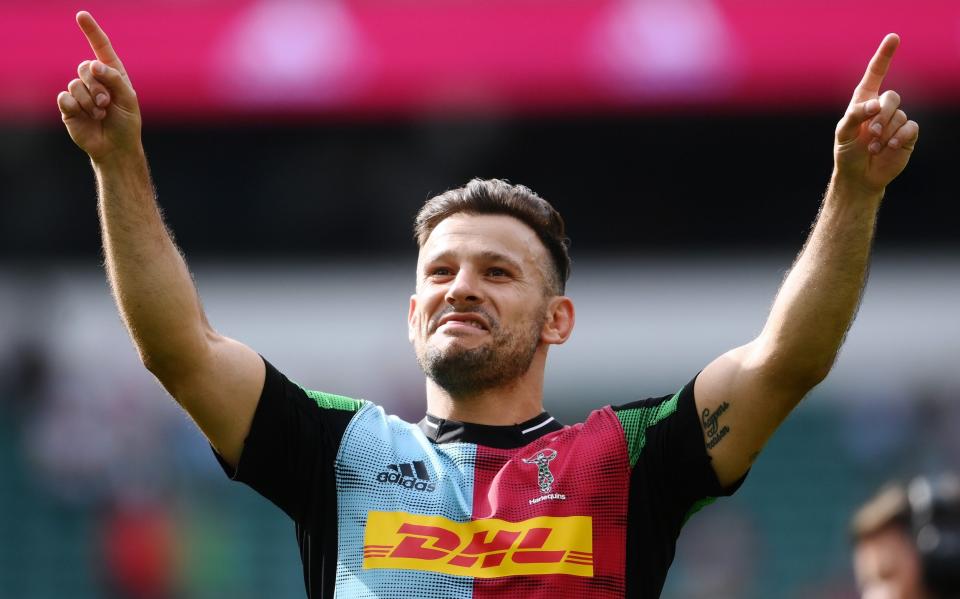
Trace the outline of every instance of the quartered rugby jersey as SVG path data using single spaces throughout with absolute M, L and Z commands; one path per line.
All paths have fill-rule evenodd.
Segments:
M 236 472 L 220 460 L 229 475 L 249 485 L 283 509 L 295 522 L 309 598 L 482 599 L 658 597 L 674 553 L 676 539 L 688 516 L 717 497 L 735 490 L 721 488 L 710 464 L 695 407 L 692 382 L 676 394 L 593 411 L 583 423 L 564 427 L 547 413 L 515 426 L 488 426 L 427 417 L 416 425 L 388 415 L 374 403 L 303 389 L 268 364 L 265 384 Z

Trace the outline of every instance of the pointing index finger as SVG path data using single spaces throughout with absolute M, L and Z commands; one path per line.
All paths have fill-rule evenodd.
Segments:
M 884 78 L 900 41 L 899 35 L 893 33 L 886 35 L 869 64 L 860 83 L 855 90 L 853 101 L 860 102 L 877 96 Z
M 113 48 L 108 37 L 89 12 L 81 11 L 76 14 L 76 20 L 87 39 L 87 40 L 97 59 L 111 67 L 115 68 L 124 73 L 123 65 Z

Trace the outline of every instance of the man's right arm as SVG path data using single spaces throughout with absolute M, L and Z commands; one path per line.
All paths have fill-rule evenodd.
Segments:
M 80 12 L 76 18 L 98 60 L 80 63 L 78 77 L 57 97 L 63 120 L 73 141 L 90 155 L 98 186 L 98 206 L 108 278 L 121 315 L 144 364 L 189 413 L 221 456 L 234 467 L 238 462 L 264 382 L 265 368 L 262 360 L 251 348 L 217 333 L 208 323 L 185 261 L 170 236 L 157 205 L 140 137 L 140 115 L 136 95 L 121 63 L 102 30 L 88 13 Z

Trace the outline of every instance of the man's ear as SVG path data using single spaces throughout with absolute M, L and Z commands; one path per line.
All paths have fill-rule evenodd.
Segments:
M 416 306 L 416 294 L 410 296 L 408 316 L 408 342 L 413 343 L 415 335 L 414 317 Z
M 575 310 L 572 300 L 566 296 L 555 296 L 548 302 L 547 317 L 541 332 L 541 342 L 548 344 L 562 344 L 568 339 L 572 332 L 575 322 Z

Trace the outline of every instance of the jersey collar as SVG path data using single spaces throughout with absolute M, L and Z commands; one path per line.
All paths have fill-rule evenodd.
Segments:
M 524 446 L 548 433 L 563 429 L 563 425 L 547 413 L 547 411 L 523 423 L 511 425 L 485 425 L 438 418 L 428 413 L 418 424 L 422 432 L 434 443 L 447 443 L 454 442 L 471 443 L 501 449 L 510 449 Z

